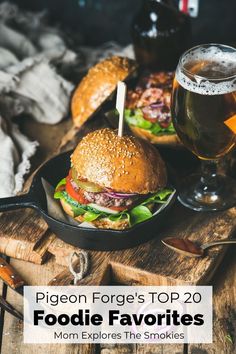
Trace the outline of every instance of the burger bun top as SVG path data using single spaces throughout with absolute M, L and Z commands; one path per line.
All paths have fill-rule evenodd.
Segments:
M 96 184 L 104 188 L 110 189 L 117 192 L 126 193 L 131 193 L 144 194 L 153 193 L 165 187 L 167 182 L 167 175 L 165 165 L 157 149 L 147 142 L 139 138 L 127 135 L 120 137 L 117 135 L 117 131 L 107 128 L 103 129 L 97 130 L 88 134 L 81 140 L 71 157 L 71 162 L 77 173 L 79 179 L 83 179 Z

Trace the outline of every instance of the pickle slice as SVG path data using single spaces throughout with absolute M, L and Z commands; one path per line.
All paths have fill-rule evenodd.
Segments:
M 98 193 L 99 192 L 103 192 L 103 188 L 102 188 L 98 185 L 94 183 L 85 181 L 82 181 L 78 179 L 77 174 L 74 168 L 72 168 L 71 171 L 71 176 L 74 182 L 75 182 L 78 187 L 88 192 L 94 192 Z

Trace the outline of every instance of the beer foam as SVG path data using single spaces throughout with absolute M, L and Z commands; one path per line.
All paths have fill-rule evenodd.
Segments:
M 213 45 L 206 47 L 196 47 L 187 52 L 182 59 L 182 65 L 178 65 L 176 73 L 176 78 L 180 85 L 189 91 L 204 95 L 216 95 L 230 93 L 236 91 L 236 50 L 229 51 L 227 52 L 221 49 L 225 47 L 218 47 Z M 205 65 L 209 75 L 210 69 L 212 72 L 212 77 L 204 77 L 204 66 L 200 74 L 193 74 L 186 66 L 191 63 L 196 64 L 205 61 L 210 63 Z M 220 77 L 214 78 L 214 73 L 221 73 Z M 187 70 L 191 74 L 186 73 Z

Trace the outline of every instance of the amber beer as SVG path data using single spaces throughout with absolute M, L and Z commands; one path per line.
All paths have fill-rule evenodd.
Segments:
M 202 50 L 198 48 L 184 57 L 184 62 L 178 66 L 173 86 L 172 107 L 173 122 L 178 135 L 185 146 L 201 159 L 210 160 L 219 158 L 224 155 L 232 149 L 236 142 L 236 80 L 235 76 L 236 68 L 236 59 L 234 56 L 221 52 L 215 48 L 210 48 Z

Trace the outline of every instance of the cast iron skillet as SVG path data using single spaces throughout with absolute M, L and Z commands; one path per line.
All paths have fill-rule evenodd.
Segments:
M 175 192 L 167 204 L 163 205 L 163 210 L 152 218 L 126 230 L 113 230 L 79 227 L 57 220 L 49 215 L 47 211 L 47 204 L 45 192 L 41 180 L 43 178 L 53 186 L 55 187 L 59 181 L 67 175 L 70 167 L 70 151 L 59 155 L 46 162 L 37 172 L 33 179 L 29 192 L 23 195 L 0 199 L 0 212 L 13 210 L 23 208 L 35 208 L 44 219 L 55 234 L 64 241 L 80 248 L 95 250 L 108 251 L 129 248 L 145 242 L 157 235 L 162 222 L 166 220 L 166 216 L 176 198 Z

